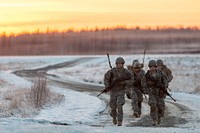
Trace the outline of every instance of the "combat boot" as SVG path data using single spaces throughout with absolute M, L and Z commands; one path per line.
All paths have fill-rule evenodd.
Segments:
M 139 114 L 136 112 L 134 112 L 133 115 L 134 116 L 137 118 L 139 118 Z
M 122 126 L 122 122 L 120 121 L 118 121 L 118 126 Z
M 113 117 L 113 124 L 116 125 L 117 124 L 117 120 L 116 117 Z
M 156 126 L 157 122 L 157 120 L 153 120 L 152 125 L 155 126 Z

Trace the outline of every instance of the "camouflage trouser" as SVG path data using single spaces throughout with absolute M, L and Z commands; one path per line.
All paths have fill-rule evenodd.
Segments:
M 137 91 L 132 90 L 131 98 L 132 100 L 131 104 L 132 102 L 132 107 L 133 111 L 139 113 L 137 114 L 141 115 L 141 111 L 143 98 L 142 92 L 140 90 L 136 92 Z
M 155 95 L 149 95 L 149 99 L 148 103 L 150 106 L 150 115 L 153 120 L 157 120 L 157 119 L 162 117 L 164 116 L 165 104 L 164 98 L 160 98 L 159 96 Z
M 125 91 L 121 91 L 117 92 L 111 92 L 110 95 L 110 102 L 109 104 L 111 108 L 111 111 L 110 116 L 114 118 L 114 117 L 116 118 L 117 116 L 118 121 L 121 121 L 122 123 L 123 117 L 123 105 L 125 104 L 125 100 L 124 95 L 125 95 Z

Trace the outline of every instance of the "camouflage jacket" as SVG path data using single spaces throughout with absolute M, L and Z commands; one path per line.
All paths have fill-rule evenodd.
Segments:
M 160 69 L 164 72 L 162 73 L 165 73 L 166 74 L 168 83 L 172 81 L 173 77 L 171 70 L 169 68 L 168 69 L 166 65 L 162 65 L 164 66 Z
M 126 86 L 130 86 L 133 85 L 134 79 L 133 75 L 126 69 L 125 68 L 121 69 L 113 68 L 109 70 L 105 73 L 104 78 L 104 82 L 105 88 L 106 88 L 112 84 L 112 83 L 116 81 L 115 85 L 112 87 L 111 92 L 115 92 L 123 90 L 127 91 L 125 90 L 129 87 Z M 129 79 L 123 80 L 117 80 L 119 79 L 123 79 L 127 77 L 131 77 Z
M 139 73 L 135 73 L 133 69 L 135 68 L 129 68 L 128 70 L 131 72 L 134 77 L 134 82 L 133 86 L 136 87 L 142 87 L 141 82 L 141 81 L 145 74 L 145 72 L 142 68 Z
M 147 73 L 145 75 L 144 79 L 146 79 L 142 81 L 142 85 L 145 86 L 146 90 L 147 93 L 151 95 L 151 94 L 155 94 L 158 95 L 161 89 L 162 89 L 166 90 L 168 86 L 168 83 L 166 75 L 162 71 L 157 69 L 156 71 L 156 75 L 154 76 L 153 77 L 148 69 Z

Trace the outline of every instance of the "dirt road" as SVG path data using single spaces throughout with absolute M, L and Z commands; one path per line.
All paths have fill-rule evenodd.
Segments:
M 72 67 L 78 65 L 82 62 L 87 61 L 88 61 L 95 58 L 88 57 L 88 58 L 84 57 L 86 58 L 82 58 L 71 61 L 44 67 L 40 67 L 42 68 L 27 70 L 29 69 L 16 71 L 13 73 L 16 74 L 16 75 L 27 79 L 33 81 L 35 77 L 40 76 L 46 76 L 50 85 L 56 86 L 64 88 L 68 88 L 74 90 L 89 94 L 93 96 L 97 96 L 97 95 L 103 88 L 102 86 L 98 85 L 89 84 L 85 83 L 81 83 L 64 80 L 60 79 L 63 78 L 56 75 L 48 74 L 47 73 L 48 71 L 65 67 Z M 184 125 L 188 120 L 192 114 L 192 110 L 188 107 L 187 107 L 180 103 L 175 103 L 169 99 L 166 99 L 166 107 L 165 116 L 162 120 L 161 125 L 160 123 L 159 127 L 177 127 L 181 125 L 184 126 Z M 139 118 L 135 118 L 132 116 L 131 101 L 127 99 L 126 98 L 126 103 L 124 106 L 124 118 L 123 125 L 130 127 L 139 126 L 144 127 L 148 127 L 152 126 L 151 117 L 150 119 L 149 112 L 149 107 L 147 103 L 147 102 L 146 98 L 143 103 L 143 112 L 148 112 L 147 114 L 143 113 L 141 117 Z M 108 126 L 112 125 L 111 117 L 109 117 L 109 106 L 108 106 L 97 115 L 95 117 L 98 121 L 98 122 L 91 125 L 92 126 L 99 126 L 101 127 Z M 104 94 L 99 97 L 99 98 L 107 103 L 108 103 L 109 99 L 109 95 L 108 94 Z M 184 115 L 184 116 L 188 116 L 186 117 L 182 117 L 184 113 L 188 115 Z

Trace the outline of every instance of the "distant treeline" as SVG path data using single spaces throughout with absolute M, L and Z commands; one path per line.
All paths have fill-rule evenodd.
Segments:
M 75 32 L 70 30 L 65 32 L 52 32 L 40 33 L 39 31 L 31 34 L 27 33 L 22 34 L 17 36 L 6 36 L 6 34 L 2 34 L 0 38 L 0 55 L 63 55 L 86 54 L 104 54 L 108 52 L 114 54 L 135 54 L 142 53 L 143 49 L 147 49 L 149 53 L 200 53 L 200 30 L 197 28 L 188 28 L 176 29 L 172 28 L 160 29 L 143 29 L 137 28 L 133 29 L 119 28 L 114 29 L 106 29 L 102 30 L 94 29 L 96 30 L 87 31 L 83 30 L 79 32 Z

